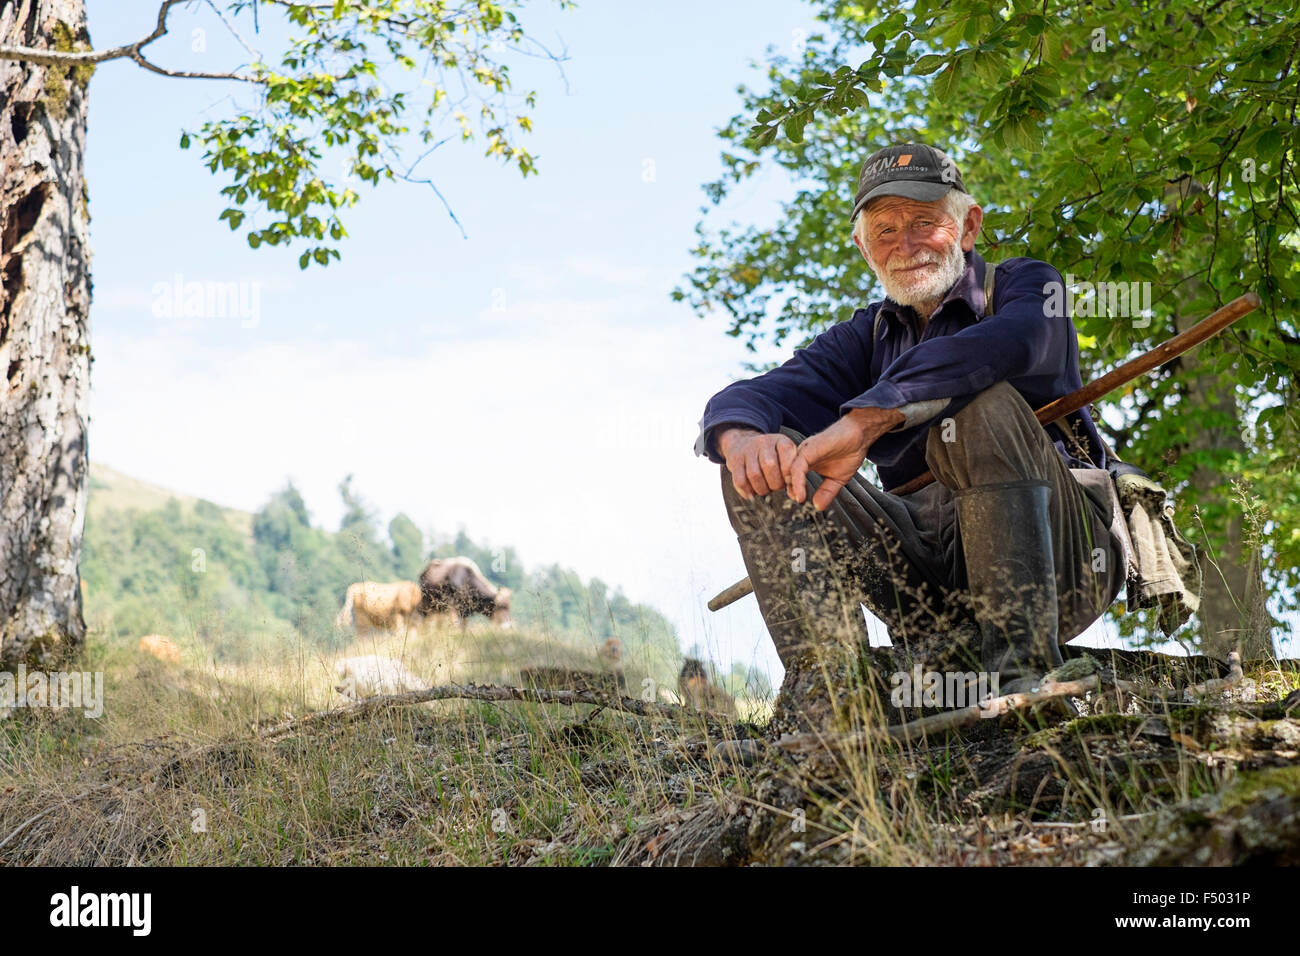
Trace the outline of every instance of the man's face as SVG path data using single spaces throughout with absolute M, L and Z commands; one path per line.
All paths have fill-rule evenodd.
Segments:
M 944 212 L 941 203 L 926 203 L 901 197 L 884 197 L 869 204 L 865 212 L 865 236 L 856 233 L 853 238 L 890 298 L 904 306 L 937 302 L 959 279 L 965 266 L 963 252 L 971 249 L 982 215 L 975 206 L 967 216 L 967 223 L 959 224 Z

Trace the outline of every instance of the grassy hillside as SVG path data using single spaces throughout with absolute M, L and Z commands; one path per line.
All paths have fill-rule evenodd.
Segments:
M 415 580 L 429 557 L 462 554 L 475 559 L 493 582 L 513 589 L 514 616 L 521 625 L 588 652 L 611 636 L 622 641 L 625 656 L 671 684 L 682 659 L 673 626 L 654 608 L 634 603 L 596 578 L 588 581 L 558 565 L 527 569 L 512 548 L 490 548 L 461 531 L 430 541 L 402 514 L 383 530 L 348 480 L 340 486 L 346 513 L 337 532 L 315 527 L 297 490 L 288 485 L 253 515 L 166 490 L 100 466 L 93 466 L 82 569 L 86 614 L 93 641 L 132 646 L 144 634 L 163 633 L 194 654 L 220 663 L 285 662 L 305 648 L 314 654 L 335 652 L 348 637 L 333 625 L 348 585 L 356 580 Z M 743 685 L 750 675 L 740 672 L 728 677 Z M 761 675 L 753 675 L 760 689 L 768 689 Z
M 1001 728 L 992 720 L 916 747 L 869 736 L 852 748 L 788 755 L 758 737 L 769 710 L 743 701 L 739 722 L 681 712 L 638 716 L 610 707 L 443 700 L 416 705 L 349 705 L 331 688 L 334 656 L 375 653 L 393 657 L 430 684 L 516 683 L 525 663 L 596 669 L 594 655 L 541 633 L 479 626 L 355 642 L 325 654 L 302 643 L 282 662 L 215 663 L 188 648 L 179 664 L 164 664 L 121 645 L 93 644 L 85 667 L 105 674 L 104 716 L 94 721 L 73 710 L 25 709 L 0 724 L 0 865 L 349 865 L 858 864 L 927 865 L 1300 862 L 1300 781 L 1293 751 L 1300 727 L 1277 701 L 1299 682 L 1293 670 L 1254 672 L 1262 702 L 1230 705 L 1229 712 L 1171 704 L 1154 717 L 1096 712 L 1061 726 Z M 882 718 L 866 701 L 852 704 L 855 727 L 879 726 Z M 634 687 L 648 674 L 634 666 L 627 676 Z
M 646 746 L 643 729 L 633 718 L 549 705 L 437 702 L 358 720 L 346 718 L 348 702 L 333 689 L 335 658 L 374 653 L 399 661 L 428 684 L 520 684 L 520 667 L 542 665 L 599 671 L 595 653 L 537 632 L 476 624 L 465 630 L 428 625 L 405 636 L 373 636 L 325 653 L 301 643 L 281 662 L 216 663 L 188 645 L 179 664 L 165 664 L 120 644 L 92 644 L 85 668 L 105 674 L 103 718 L 90 721 L 77 711 L 17 710 L 0 728 L 0 832 L 17 837 L 0 851 L 0 863 L 161 864 L 493 863 L 518 858 L 542 834 L 558 835 L 563 826 L 605 834 L 597 844 L 581 836 L 550 862 L 608 861 L 634 807 L 657 806 L 678 786 L 656 769 L 621 779 L 588 776 L 583 763 L 597 751 L 616 763 Z M 295 717 L 333 708 L 341 719 L 319 724 L 320 737 L 266 731 Z M 640 688 L 650 673 L 633 661 L 626 670 L 630 687 Z M 23 830 L 10 811 L 26 820 L 53 804 L 60 809 Z M 703 722 L 685 716 L 671 736 L 701 732 Z M 524 741 L 535 741 L 543 751 L 530 755 Z

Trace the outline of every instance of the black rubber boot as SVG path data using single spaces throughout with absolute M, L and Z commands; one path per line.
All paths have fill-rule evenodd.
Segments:
M 1026 480 L 978 486 L 955 492 L 958 524 L 973 612 L 981 630 L 981 661 L 984 671 L 999 674 L 999 694 L 1023 692 L 1037 685 L 1044 674 L 1063 663 L 1058 643 L 1058 605 L 1049 508 L 1051 487 L 1046 481 Z

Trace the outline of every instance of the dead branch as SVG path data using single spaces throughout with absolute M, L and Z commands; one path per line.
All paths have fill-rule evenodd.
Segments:
M 778 746 L 789 752 L 806 752 L 829 748 L 843 749 L 864 745 L 869 739 L 884 736 L 897 740 L 907 740 L 976 723 L 980 720 L 992 718 L 1060 697 L 1079 696 L 1098 688 L 1100 681 L 1096 674 L 1078 680 L 1042 685 L 1037 692 L 1012 694 L 990 699 L 981 705 L 973 705 L 899 724 L 890 725 L 883 729 L 836 736 L 813 734 L 786 735 L 776 742 Z
M 1234 650 L 1228 656 L 1229 674 L 1223 678 L 1215 678 L 1183 688 L 1166 688 L 1115 678 L 1102 680 L 1103 685 L 1115 688 L 1148 703 L 1161 703 L 1175 700 L 1190 701 L 1229 689 L 1241 683 L 1244 677 L 1240 654 Z
M 1066 682 L 1044 682 L 1036 692 L 1011 694 L 991 699 L 982 704 L 957 709 L 876 730 L 838 736 L 811 734 L 785 735 L 776 744 L 786 751 L 800 753 L 830 748 L 843 749 L 864 745 L 869 738 L 884 736 L 897 740 L 908 740 L 977 723 L 981 719 L 995 718 L 1061 697 L 1081 697 L 1104 686 L 1114 687 L 1136 696 L 1158 700 L 1178 698 L 1189 700 L 1224 691 L 1241 683 L 1243 679 L 1240 655 L 1234 650 L 1229 657 L 1229 674 L 1178 690 L 1168 690 L 1124 680 L 1107 680 L 1096 674 Z
M 0 844 L 0 849 L 6 846 L 28 827 L 56 810 L 61 808 L 72 802 L 82 799 L 89 794 L 91 790 L 85 790 L 63 802 L 53 804 L 18 825 Z
M 375 696 L 346 707 L 314 712 L 259 730 L 258 737 L 270 737 L 316 723 L 337 720 L 348 720 L 396 706 L 406 706 L 437 700 L 460 699 L 496 702 L 514 701 L 571 706 L 582 704 L 598 705 L 635 714 L 644 717 L 675 717 L 696 713 L 675 705 L 648 701 L 593 690 L 560 690 L 472 684 L 468 685 L 444 685 L 407 693 Z
M 1228 661 L 1229 667 L 1229 673 L 1227 677 L 1210 679 L 1202 683 L 1190 686 L 1183 693 L 1183 698 L 1189 700 L 1197 697 L 1201 697 L 1227 690 L 1243 681 L 1243 672 L 1240 654 L 1236 649 L 1229 653 Z
M 117 59 L 130 59 L 145 69 L 170 77 L 236 80 L 246 82 L 259 82 L 256 77 L 235 73 L 217 73 L 169 70 L 150 61 L 143 54 L 143 49 L 168 33 L 167 19 L 171 8 L 183 0 L 163 0 L 158 12 L 156 27 L 150 34 L 133 43 L 104 50 L 65 51 L 19 46 L 0 46 L 0 60 L 22 61 L 49 67 L 67 67 L 96 64 Z

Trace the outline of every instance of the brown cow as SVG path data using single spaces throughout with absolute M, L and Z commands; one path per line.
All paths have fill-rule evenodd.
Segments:
M 734 700 L 725 690 L 712 684 L 702 662 L 694 658 L 686 658 L 678 678 L 678 693 L 683 705 L 699 711 L 711 711 L 733 716 L 736 712 Z
M 139 640 L 138 647 L 140 652 L 150 654 L 164 663 L 181 664 L 181 655 L 179 649 L 172 640 L 162 635 L 152 634 L 143 637 Z
M 358 634 L 368 630 L 394 630 L 401 635 L 405 635 L 412 617 L 420 612 L 421 592 L 417 584 L 407 581 L 389 583 L 367 582 L 354 583 L 348 587 L 344 604 L 335 621 L 336 628 L 354 626 Z
M 509 588 L 495 586 L 486 577 L 472 559 L 459 557 L 432 560 L 420 574 L 420 612 L 424 615 L 449 614 L 463 625 L 472 614 L 488 615 L 492 621 L 505 627 L 511 626 L 511 592 Z

